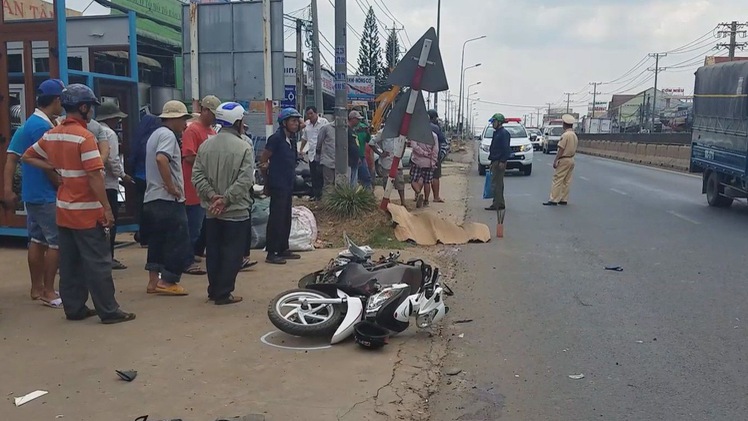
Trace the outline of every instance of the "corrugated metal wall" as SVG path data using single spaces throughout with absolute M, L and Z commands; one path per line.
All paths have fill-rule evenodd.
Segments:
M 198 16 L 200 96 L 215 95 L 223 101 L 248 101 L 264 99 L 262 1 L 239 2 L 198 4 Z M 273 85 L 273 99 L 280 101 L 284 95 L 284 67 L 283 10 L 282 0 L 271 0 L 271 41 Z M 191 87 L 190 56 L 189 5 L 184 5 L 183 14 L 184 100 L 188 101 L 192 99 Z

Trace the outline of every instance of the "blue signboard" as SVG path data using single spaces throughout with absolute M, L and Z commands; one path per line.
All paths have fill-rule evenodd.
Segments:
M 296 85 L 285 85 L 284 99 L 281 102 L 281 108 L 292 108 L 296 107 Z

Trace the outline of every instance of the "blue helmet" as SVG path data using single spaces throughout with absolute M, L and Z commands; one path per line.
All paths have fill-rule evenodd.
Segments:
M 278 113 L 277 121 L 281 126 L 283 122 L 289 118 L 297 117 L 298 118 L 302 118 L 302 115 L 294 108 L 286 108 L 282 110 L 281 110 L 279 114 Z
M 85 104 L 100 105 L 99 101 L 92 89 L 85 85 L 81 84 L 70 84 L 62 91 L 61 98 L 62 106 L 75 106 Z

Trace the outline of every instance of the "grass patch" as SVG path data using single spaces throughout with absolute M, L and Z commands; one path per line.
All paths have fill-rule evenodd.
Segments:
M 325 194 L 323 201 L 323 209 L 333 216 L 340 218 L 358 218 L 368 214 L 377 209 L 377 204 L 376 199 L 373 193 L 361 187 L 352 187 L 348 185 L 337 185 Z

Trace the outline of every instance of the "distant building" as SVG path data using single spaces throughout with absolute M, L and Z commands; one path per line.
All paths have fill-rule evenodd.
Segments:
M 638 131 L 644 128 L 651 126 L 652 114 L 652 102 L 654 99 L 654 88 L 650 88 L 634 95 L 614 95 L 609 106 L 608 115 L 612 120 L 612 126 L 621 131 Z M 677 108 L 680 104 L 684 103 L 683 97 L 666 93 L 657 89 L 655 114 L 659 117 L 655 119 L 655 126 L 660 124 L 660 116 L 663 110 Z
M 706 56 L 705 59 L 704 64 L 705 66 L 722 63 L 731 61 L 730 59 L 729 57 L 721 56 Z M 748 60 L 748 57 L 734 57 L 733 61 L 743 61 Z

